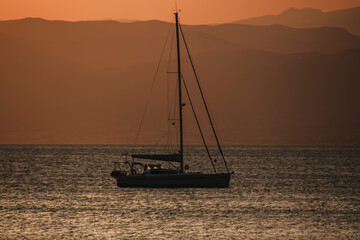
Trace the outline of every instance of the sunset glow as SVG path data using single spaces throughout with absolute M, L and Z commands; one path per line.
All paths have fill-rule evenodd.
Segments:
M 42 0 L 2 0 L 0 3 L 0 20 L 16 19 L 30 17 L 36 17 L 54 20 L 68 20 L 72 21 L 85 20 L 102 20 L 106 19 L 121 20 L 149 20 L 156 19 L 164 21 L 171 21 L 172 17 L 171 13 L 175 7 L 175 1 L 173 0 L 80 0 L 73 1 L 71 0 L 54 0 L 50 1 Z M 188 24 L 208 24 L 229 22 L 251 17 L 273 14 L 277 14 L 289 8 L 315 8 L 324 11 L 333 11 L 339 9 L 351 8 L 360 5 L 360 0 L 320 0 L 316 1 L 310 0 L 277 0 L 273 1 L 263 0 L 178 0 L 178 8 L 182 10 L 182 22 Z
M 360 191 L 360 0 L 0 0 L 0 239 L 292 239 L 359 239 Z

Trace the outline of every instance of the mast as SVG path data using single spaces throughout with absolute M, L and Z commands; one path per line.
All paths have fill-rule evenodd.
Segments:
M 174 15 L 175 15 L 176 29 L 177 49 L 178 75 L 179 101 L 179 114 L 180 134 L 180 171 L 183 172 L 183 128 L 182 109 L 183 105 L 182 102 L 181 75 L 180 55 L 179 30 L 178 16 L 178 12 L 175 12 Z

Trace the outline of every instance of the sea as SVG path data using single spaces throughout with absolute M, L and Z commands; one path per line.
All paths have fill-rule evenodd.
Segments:
M 266 146 L 224 146 L 224 152 L 232 175 L 229 188 L 221 189 L 166 189 L 122 188 L 117 187 L 115 179 L 110 176 L 114 162 L 123 160 L 123 153 L 130 149 L 136 152 L 147 151 L 155 148 L 160 152 L 165 151 L 163 146 L 85 145 L 0 145 L 0 239 L 360 239 L 360 147 Z M 212 172 L 212 167 L 204 149 L 199 146 L 185 146 L 185 160 L 191 171 Z M 225 171 L 220 156 L 216 162 L 217 171 Z

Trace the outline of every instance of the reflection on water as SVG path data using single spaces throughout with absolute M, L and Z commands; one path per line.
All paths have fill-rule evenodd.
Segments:
M 124 146 L 76 145 L 69 146 L 55 145 L 0 145 L 0 182 L 1 186 L 0 199 L 0 239 L 83 238 L 108 238 L 118 239 L 125 238 L 188 239 L 273 238 L 280 239 L 299 238 L 304 239 L 315 238 L 319 239 L 358 238 L 360 233 L 360 148 L 312 147 L 226 147 L 225 151 L 231 168 L 235 173 L 232 177 L 229 189 L 123 189 L 116 186 L 115 180 L 108 175 L 112 169 L 112 162 L 121 159 L 120 154 L 128 148 Z M 198 171 L 202 165 L 205 171 L 211 171 L 211 166 L 205 158 L 205 153 L 200 147 L 187 147 L 189 163 L 192 171 Z M 222 162 L 218 161 L 219 168 Z

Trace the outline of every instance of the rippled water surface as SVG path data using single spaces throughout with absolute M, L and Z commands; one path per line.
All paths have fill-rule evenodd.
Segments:
M 233 173 L 229 189 L 126 189 L 118 188 L 114 179 L 110 177 L 113 162 L 121 159 L 121 154 L 127 146 L 75 145 L 0 145 L 0 187 L 0 239 L 64 239 L 84 238 L 107 239 L 247 239 L 360 239 L 360 148 L 316 147 L 226 147 L 225 152 L 231 169 Z M 192 171 L 199 171 L 202 165 L 205 172 L 210 171 L 211 164 L 205 159 L 204 151 L 198 147 L 187 147 L 188 162 Z M 221 166 L 221 160 L 216 163 Z

